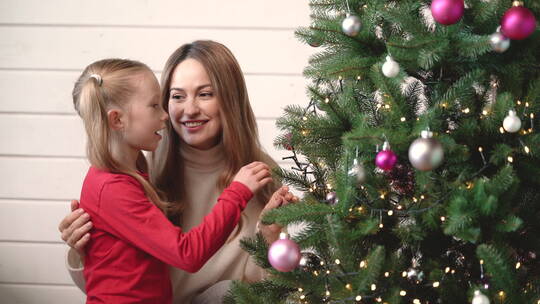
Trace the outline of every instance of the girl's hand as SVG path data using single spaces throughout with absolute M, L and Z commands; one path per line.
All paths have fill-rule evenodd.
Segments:
M 272 181 L 270 169 L 264 162 L 255 161 L 241 168 L 238 172 L 233 179 L 233 181 L 240 182 L 249 188 L 254 195 L 258 190 L 259 190 Z
M 283 227 L 277 224 L 265 225 L 260 223 L 260 221 L 266 212 L 272 209 L 277 208 L 288 204 L 292 202 L 296 202 L 300 199 L 289 192 L 289 188 L 287 186 L 283 186 L 274 193 L 262 211 L 259 219 L 258 226 L 259 230 L 265 238 L 268 244 L 270 244 L 277 240 L 281 231 Z
M 76 200 L 71 200 L 71 213 L 64 218 L 59 225 L 59 230 L 61 233 L 61 237 L 69 246 L 77 251 L 81 257 L 84 257 L 84 248 L 90 239 L 90 235 L 89 232 L 92 227 L 92 223 L 90 220 L 90 216 L 81 208 L 79 208 L 79 202 Z

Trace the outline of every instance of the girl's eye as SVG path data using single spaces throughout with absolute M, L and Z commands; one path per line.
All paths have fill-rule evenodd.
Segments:
M 181 95 L 177 94 L 173 95 L 172 94 L 170 98 L 172 99 L 179 100 L 181 100 L 185 98 L 185 97 Z

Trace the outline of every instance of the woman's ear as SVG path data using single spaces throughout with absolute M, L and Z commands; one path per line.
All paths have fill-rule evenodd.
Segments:
M 125 127 L 124 122 L 124 113 L 119 109 L 112 109 L 108 111 L 107 110 L 108 125 L 114 130 L 121 130 Z

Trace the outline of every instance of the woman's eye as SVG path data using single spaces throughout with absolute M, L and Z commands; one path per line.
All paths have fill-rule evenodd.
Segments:
M 211 92 L 201 92 L 200 95 L 202 97 L 212 97 L 213 95 L 213 93 Z
M 153 104 L 152 106 L 154 109 L 158 109 L 159 108 L 159 104 L 155 103 L 157 104 Z

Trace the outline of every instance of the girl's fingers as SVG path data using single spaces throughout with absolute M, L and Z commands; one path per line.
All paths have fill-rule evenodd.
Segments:
M 262 170 L 260 171 L 255 174 L 255 177 L 257 180 L 261 180 L 266 177 L 270 177 L 271 175 L 271 174 L 269 170 Z
M 85 211 L 81 208 L 79 208 L 72 212 L 61 221 L 58 228 L 60 232 L 62 232 L 70 227 L 76 219 L 77 220 L 84 212 Z

